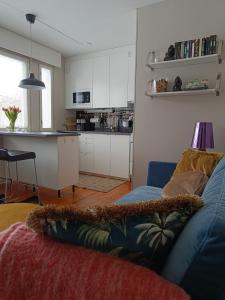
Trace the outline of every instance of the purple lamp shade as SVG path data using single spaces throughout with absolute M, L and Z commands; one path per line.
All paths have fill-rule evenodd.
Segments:
M 205 151 L 208 147 L 208 149 L 213 149 L 214 147 L 213 128 L 213 126 L 211 122 L 197 122 L 195 126 L 195 129 L 192 141 L 192 148 L 193 148 Z

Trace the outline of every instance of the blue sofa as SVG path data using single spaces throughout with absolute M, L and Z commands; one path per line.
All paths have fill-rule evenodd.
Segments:
M 204 207 L 197 212 L 188 223 L 178 238 L 172 250 L 164 267 L 161 275 L 170 281 L 184 288 L 191 296 L 193 300 L 225 300 L 225 158 L 223 158 L 216 167 L 207 184 L 202 195 L 204 203 Z M 162 188 L 169 180 L 176 166 L 175 163 L 154 162 L 154 161 L 149 163 L 148 169 L 147 186 L 142 186 L 135 189 L 116 203 L 119 205 L 160 198 Z

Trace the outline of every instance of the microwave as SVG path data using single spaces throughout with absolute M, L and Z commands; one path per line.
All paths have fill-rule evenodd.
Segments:
M 84 90 L 80 90 L 73 93 L 72 102 L 73 100 L 73 106 L 83 108 L 89 107 L 90 109 L 92 106 L 92 94 L 90 89 L 86 89 Z

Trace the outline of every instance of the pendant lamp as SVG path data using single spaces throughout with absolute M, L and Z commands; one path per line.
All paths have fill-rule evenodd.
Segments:
M 29 73 L 30 73 L 29 77 L 21 80 L 18 87 L 31 90 L 41 90 L 45 88 L 45 84 L 42 81 L 35 78 L 34 73 L 31 73 L 32 59 L 32 31 L 31 27 L 35 22 L 36 16 L 32 14 L 26 14 L 26 19 L 30 24 L 30 60 Z

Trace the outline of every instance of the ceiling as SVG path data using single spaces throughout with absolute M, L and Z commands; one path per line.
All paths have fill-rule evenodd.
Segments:
M 60 52 L 65 56 L 69 56 L 81 53 L 102 50 L 135 43 L 136 33 L 136 9 L 140 7 L 162 1 L 163 0 L 63 0 L 47 0 L 43 1 L 29 0 L 0 0 L 0 26 L 17 33 L 25 37 L 29 37 L 29 27 L 25 17 L 25 13 L 32 13 L 37 15 L 38 20 L 33 27 L 33 40 L 47 46 Z M 47 23 L 49 26 L 42 24 Z M 53 30 L 54 27 L 57 31 Z

